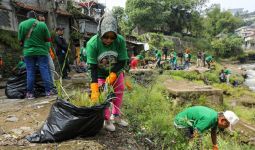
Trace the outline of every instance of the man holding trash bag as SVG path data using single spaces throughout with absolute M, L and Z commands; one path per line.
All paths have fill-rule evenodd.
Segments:
M 219 113 L 212 109 L 204 106 L 194 106 L 188 108 L 176 115 L 175 119 L 174 120 L 174 126 L 175 126 L 177 130 L 181 131 L 188 139 L 197 138 L 201 135 L 200 134 L 209 129 L 211 129 L 211 137 L 213 145 L 213 150 L 218 150 L 217 141 L 217 135 L 216 130 L 217 132 L 217 127 L 223 129 L 230 127 L 231 129 L 231 126 L 236 124 L 239 120 L 239 119 L 235 113 L 231 111 L 219 112 Z
M 91 88 L 91 100 L 97 102 L 100 95 L 99 87 L 105 83 L 108 85 L 113 86 L 116 97 L 113 101 L 112 116 L 108 107 L 105 111 L 105 117 L 104 128 L 110 131 L 115 131 L 115 127 L 112 123 L 117 123 L 123 126 L 127 126 L 129 124 L 120 118 L 120 111 L 123 97 L 124 87 L 124 79 L 123 70 L 129 58 L 128 57 L 125 40 L 121 35 L 117 34 L 117 22 L 115 18 L 111 14 L 107 13 L 101 19 L 99 23 L 98 30 L 98 34 L 92 37 L 88 42 L 86 47 L 87 57 L 87 62 L 90 66 L 92 82 L 90 86 Z

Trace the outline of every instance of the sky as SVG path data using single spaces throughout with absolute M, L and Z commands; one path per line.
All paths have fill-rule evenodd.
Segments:
M 118 6 L 125 7 L 125 4 L 126 0 L 99 0 L 99 2 L 105 4 L 106 1 L 106 7 L 110 9 L 111 10 L 113 6 Z
M 244 10 L 248 10 L 249 12 L 254 11 L 255 11 L 255 0 L 209 0 L 210 2 L 208 3 L 209 5 L 214 3 L 221 4 L 221 8 L 226 10 L 227 9 L 240 8 L 244 8 Z M 125 4 L 126 0 L 99 0 L 99 2 L 104 3 L 106 3 L 107 8 L 111 9 L 114 6 L 118 6 L 125 7 Z
M 248 10 L 250 12 L 255 11 L 255 0 L 210 0 L 210 4 L 215 3 L 221 4 L 221 8 L 227 10 L 227 9 L 240 8 L 244 8 L 244 10 Z

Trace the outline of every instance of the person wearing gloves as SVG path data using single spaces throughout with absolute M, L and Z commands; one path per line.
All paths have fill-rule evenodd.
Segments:
M 110 109 L 107 108 L 105 111 L 105 117 L 104 128 L 109 131 L 115 131 L 115 127 L 112 123 L 117 123 L 122 126 L 126 126 L 129 124 L 121 119 L 120 112 L 122 102 L 123 98 L 124 86 L 124 79 L 123 70 L 129 58 L 128 57 L 125 40 L 121 35 L 117 34 L 117 22 L 115 18 L 111 14 L 107 13 L 101 19 L 98 26 L 98 33 L 89 40 L 86 47 L 87 57 L 87 64 L 89 64 L 91 72 L 91 76 L 92 80 L 90 87 L 91 87 L 91 101 L 97 101 L 100 95 L 99 88 L 101 86 L 105 83 L 109 85 L 113 86 L 116 98 L 117 99 L 113 100 L 112 112 L 111 114 Z
M 211 137 L 213 145 L 213 150 L 218 150 L 217 141 L 217 127 L 221 129 L 224 129 L 236 124 L 239 120 L 239 119 L 235 113 L 231 111 L 219 112 L 219 113 L 212 109 L 204 106 L 194 106 L 188 108 L 176 115 L 175 119 L 174 120 L 174 126 L 175 126 L 177 130 L 181 131 L 188 139 L 199 137 L 200 134 L 209 129 L 211 129 Z

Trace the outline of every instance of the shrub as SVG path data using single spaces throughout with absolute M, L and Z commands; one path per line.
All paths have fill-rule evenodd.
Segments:
M 0 42 L 3 43 L 8 46 L 13 50 L 18 50 L 20 49 L 19 40 L 18 42 L 17 32 L 13 32 L 0 29 Z

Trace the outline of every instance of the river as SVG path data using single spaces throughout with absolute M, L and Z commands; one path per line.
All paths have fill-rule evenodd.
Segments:
M 247 78 L 245 80 L 244 84 L 248 86 L 252 91 L 255 91 L 255 63 L 253 64 L 249 64 L 241 65 L 241 68 L 245 70 L 246 70 Z

